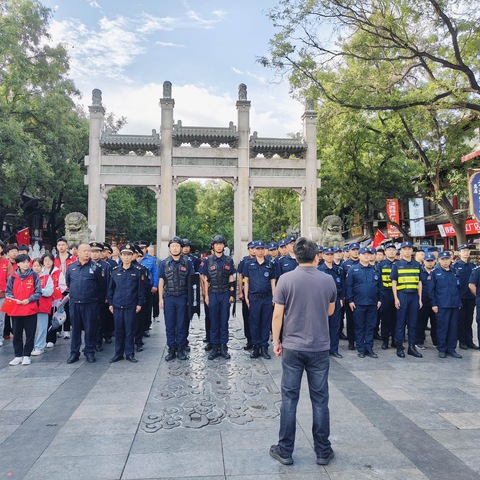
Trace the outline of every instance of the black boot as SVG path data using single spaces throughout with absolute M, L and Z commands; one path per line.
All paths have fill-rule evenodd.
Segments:
M 165 361 L 170 361 L 174 359 L 176 355 L 175 350 L 175 349 L 170 347 L 169 346 L 167 355 L 165 357 Z
M 405 354 L 403 345 L 400 341 L 400 343 L 397 343 L 396 348 L 397 346 L 397 351 L 396 353 L 399 358 L 405 358 Z
M 212 344 L 208 342 L 208 344 L 207 342 L 204 348 L 205 351 L 211 351 L 212 349 Z
M 180 360 L 187 360 L 188 358 L 185 352 L 185 351 L 184 347 L 179 347 L 177 351 L 177 358 Z
M 220 345 L 219 355 L 226 359 L 230 359 L 231 357 L 229 353 L 228 352 L 227 345 L 225 344 L 221 344 L 223 345 Z
M 415 344 L 409 344 L 408 349 L 408 355 L 411 355 L 417 358 L 422 358 L 423 356 L 421 353 L 420 354 L 416 348 Z
M 254 359 L 260 357 L 260 353 L 259 346 L 255 345 L 253 346 L 253 350 L 250 354 L 250 358 Z
M 208 357 L 209 360 L 213 360 L 219 356 L 220 355 L 219 346 L 217 345 L 212 345 L 212 349 Z
M 389 346 L 388 337 L 387 339 L 383 339 L 382 345 L 381 348 L 383 350 L 385 350 L 389 348 Z
M 260 355 L 265 359 L 271 359 L 271 357 L 269 353 L 268 352 L 268 347 L 266 346 L 261 346 L 260 349 Z

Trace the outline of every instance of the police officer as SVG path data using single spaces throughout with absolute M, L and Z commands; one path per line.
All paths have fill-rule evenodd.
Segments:
M 360 247 L 360 243 L 352 243 L 348 249 L 348 259 L 342 263 L 342 267 L 346 277 L 350 268 L 355 265 L 358 265 L 359 261 L 359 254 L 358 254 Z M 350 308 L 345 308 L 345 311 L 347 328 L 348 350 L 355 350 L 355 328 L 353 314 L 353 310 Z M 347 303 L 348 306 L 348 300 Z
M 342 267 L 334 263 L 334 248 L 325 248 L 323 251 L 323 263 L 318 265 L 317 269 L 329 275 L 334 279 L 337 290 L 337 296 L 334 313 L 329 318 L 330 348 L 330 355 L 336 358 L 344 358 L 338 351 L 340 330 L 341 326 L 343 300 L 344 296 L 344 273 Z
M 470 249 L 468 244 L 462 244 L 458 248 L 460 259 L 451 265 L 456 272 L 460 283 L 460 294 L 462 306 L 459 313 L 458 326 L 458 335 L 459 347 L 462 349 L 471 349 L 478 350 L 478 346 L 474 344 L 472 327 L 475 304 L 475 297 L 471 292 L 468 285 L 471 274 L 474 268 L 473 263 L 469 261 L 470 255 Z
M 395 301 L 392 289 L 392 281 L 390 277 L 393 264 L 395 263 L 396 251 L 396 246 L 392 243 L 388 243 L 384 246 L 386 258 L 378 265 L 378 269 L 381 279 L 381 301 L 382 303 L 380 311 L 381 334 L 382 342 L 381 348 L 385 350 L 389 348 L 389 340 L 391 337 L 391 344 L 393 348 L 395 345 L 395 332 L 397 311 L 395 305 Z
M 246 261 L 243 270 L 245 299 L 250 311 L 249 320 L 253 346 L 253 350 L 250 355 L 250 358 L 257 358 L 260 356 L 265 359 L 272 359 L 268 351 L 269 336 L 272 318 L 272 301 L 275 285 L 275 272 L 271 263 L 265 260 L 265 245 L 263 241 L 258 241 L 254 243 L 255 253 L 255 259 Z
M 287 252 L 286 255 L 278 259 L 275 263 L 276 272 L 275 273 L 277 280 L 282 275 L 287 272 L 292 271 L 299 265 L 296 259 L 293 251 L 293 247 L 296 239 L 294 237 L 290 237 L 285 240 L 285 244 Z
M 114 363 L 123 359 L 125 353 L 125 358 L 132 363 L 137 363 L 134 352 L 135 328 L 136 316 L 141 310 L 144 300 L 145 295 L 142 269 L 132 263 L 133 260 L 134 248 L 132 244 L 127 244 L 120 249 L 120 255 L 123 263 L 113 268 L 107 296 L 110 311 L 113 315 L 115 327 L 115 354 L 109 361 L 109 363 Z
M 198 272 L 198 269 L 200 265 L 200 259 L 196 256 L 191 253 L 191 243 L 189 239 L 185 237 L 182 241 L 183 245 L 182 250 L 182 254 L 192 261 L 193 266 L 195 272 Z
M 460 282 L 456 272 L 451 266 L 452 260 L 449 252 L 441 252 L 439 255 L 439 266 L 434 269 L 432 276 L 431 299 L 432 309 L 437 315 L 437 337 L 438 341 L 437 346 L 439 358 L 445 358 L 447 355 L 456 358 L 462 358 L 462 356 L 456 352 L 458 320 L 459 310 L 462 305 L 460 297 Z
M 422 305 L 422 284 L 420 280 L 420 264 L 412 259 L 413 251 L 413 244 L 407 241 L 402 243 L 400 249 L 401 259 L 392 265 L 392 269 L 390 277 L 392 281 L 392 291 L 394 296 L 397 312 L 396 333 L 395 337 L 397 350 L 397 355 L 400 359 L 405 357 L 403 343 L 405 332 L 405 327 L 408 326 L 408 354 L 418 358 L 422 358 L 415 345 L 417 323 L 419 310 Z
M 351 266 L 347 272 L 346 283 L 346 295 L 348 304 L 353 313 L 355 329 L 355 333 L 358 355 L 361 358 L 368 356 L 372 358 L 378 358 L 377 354 L 373 351 L 374 338 L 374 333 L 377 316 L 377 310 L 381 307 L 380 292 L 380 276 L 373 266 L 370 262 L 371 256 L 374 255 L 373 250 L 368 248 L 362 248 L 358 250 L 359 262 Z
M 142 240 L 138 242 L 138 244 L 142 250 L 144 256 L 140 262 L 149 270 L 150 286 L 150 292 L 147 293 L 145 304 L 142 310 L 143 314 L 143 332 L 144 337 L 150 337 L 149 331 L 152 321 L 152 305 L 153 295 L 158 291 L 158 269 L 156 259 L 147 253 L 148 245 L 148 241 Z
M 146 299 L 148 295 L 151 295 L 151 288 L 150 273 L 147 267 L 139 262 L 143 259 L 143 249 L 138 245 L 133 244 L 134 251 L 132 263 L 141 269 L 142 273 L 144 293 L 144 298 Z M 146 304 L 146 300 L 145 300 L 141 310 L 136 313 L 135 326 L 135 337 L 136 351 L 139 352 L 143 351 L 144 341 L 143 343 L 144 333 L 144 320 L 145 316 L 142 312 Z
M 180 237 L 176 236 L 169 240 L 168 246 L 170 251 L 170 255 L 160 263 L 159 274 L 159 284 L 160 308 L 164 310 L 168 352 L 165 358 L 166 361 L 172 361 L 176 355 L 179 360 L 187 360 L 187 356 L 185 350 L 187 343 L 188 329 L 188 325 L 185 321 L 188 299 L 188 280 L 189 276 L 195 273 L 193 264 L 186 255 L 182 255 L 183 240 Z
M 278 243 L 274 241 L 273 241 L 266 246 L 268 253 L 265 257 L 266 262 L 275 262 L 275 261 L 279 255 L 278 247 Z
M 80 354 L 81 338 L 82 330 L 85 330 L 85 354 L 87 362 L 91 363 L 95 362 L 95 341 L 96 327 L 98 316 L 98 307 L 99 301 L 104 299 L 105 272 L 96 263 L 91 260 L 91 249 L 89 244 L 85 243 L 80 243 L 78 250 L 78 260 L 70 264 L 66 273 L 66 282 L 70 295 L 70 317 L 72 326 L 70 355 L 66 362 L 70 364 L 78 361 Z
M 104 337 L 112 337 L 112 332 L 107 332 L 107 321 L 108 305 L 106 299 L 111 271 L 111 267 L 107 262 L 102 259 L 102 255 L 104 248 L 103 242 L 90 242 L 91 254 L 91 260 L 97 264 L 104 272 L 104 283 L 102 286 L 101 296 L 99 293 L 98 317 L 96 331 L 95 349 L 98 353 L 103 350 L 103 341 Z
M 238 264 L 237 273 L 237 279 L 239 295 L 239 298 L 242 302 L 242 313 L 244 330 L 244 334 L 247 341 L 246 345 L 244 346 L 244 350 L 248 351 L 252 349 L 253 345 L 251 335 L 249 320 L 250 311 L 246 301 L 246 298 L 244 292 L 244 283 L 243 272 L 244 266 L 247 261 L 255 259 L 255 242 L 251 241 L 247 243 L 248 255 L 242 258 Z
M 228 334 L 229 308 L 231 303 L 235 302 L 236 290 L 236 284 L 234 280 L 235 268 L 233 260 L 230 256 L 223 255 L 224 249 L 226 245 L 226 239 L 221 235 L 215 235 L 212 239 L 213 253 L 201 262 L 199 270 L 203 284 L 204 300 L 209 307 L 210 319 L 210 340 L 213 347 L 207 359 L 213 360 L 219 356 L 229 359 L 230 357 L 227 350 Z
M 287 253 L 287 248 L 286 244 L 287 240 L 285 239 L 281 239 L 278 244 L 278 259 L 280 259 L 286 256 L 288 252 Z
M 425 350 L 424 344 L 426 337 L 425 332 L 429 321 L 430 323 L 430 332 L 433 345 L 437 346 L 437 328 L 436 313 L 432 310 L 431 295 L 432 277 L 435 266 L 435 257 L 431 254 L 425 255 L 423 263 L 420 270 L 420 277 L 422 284 L 422 306 L 419 312 L 416 334 L 416 347 L 420 350 Z

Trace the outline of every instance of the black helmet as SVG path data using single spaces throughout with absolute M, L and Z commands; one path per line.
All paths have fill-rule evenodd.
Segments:
M 173 236 L 168 243 L 168 246 L 169 248 L 172 243 L 178 243 L 182 248 L 183 246 L 183 240 L 178 236 Z
M 211 244 L 212 246 L 216 244 L 224 244 L 224 246 L 227 246 L 227 243 L 225 238 L 221 235 L 217 234 L 212 239 Z
M 189 246 L 191 246 L 191 243 L 189 239 L 187 238 L 185 238 L 182 240 L 183 244 L 184 247 Z

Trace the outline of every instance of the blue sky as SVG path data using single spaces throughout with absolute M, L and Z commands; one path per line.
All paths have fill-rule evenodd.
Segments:
M 173 84 L 172 96 L 175 100 L 174 121 L 182 120 L 184 125 L 205 126 L 228 126 L 229 121 L 237 122 L 235 102 L 239 83 L 248 84 L 248 99 L 252 101 L 251 120 L 251 133 L 256 130 L 261 137 L 286 137 L 288 133 L 302 131 L 301 118 L 303 106 L 289 96 L 287 81 L 279 83 L 274 74 L 257 63 L 255 58 L 268 53 L 268 42 L 275 31 L 264 13 L 276 4 L 275 0 L 41 0 L 53 13 L 50 30 L 53 42 L 65 44 L 71 59 L 71 77 L 83 94 L 82 104 L 90 105 L 92 88 L 100 88 L 103 93 L 103 102 L 109 112 L 127 117 L 128 122 L 122 133 L 149 134 L 153 128 L 159 130 L 160 116 L 159 99 L 162 95 L 162 83 L 169 79 Z

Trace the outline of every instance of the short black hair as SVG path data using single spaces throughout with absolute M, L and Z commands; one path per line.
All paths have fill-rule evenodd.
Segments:
M 18 252 L 18 246 L 15 244 L 11 244 L 7 246 L 5 250 L 6 252 L 7 253 L 11 251 L 12 250 L 17 250 Z
M 15 261 L 17 264 L 28 260 L 29 261 L 30 261 L 30 257 L 28 255 L 24 254 L 20 254 L 16 257 Z
M 318 252 L 318 248 L 316 243 L 312 240 L 305 237 L 299 237 L 295 242 L 293 250 L 297 260 L 299 264 L 306 263 L 311 263 L 315 258 Z
M 57 243 L 63 242 L 67 244 L 68 245 L 67 239 L 64 237 L 60 237 L 58 238 L 56 243 L 59 244 Z

